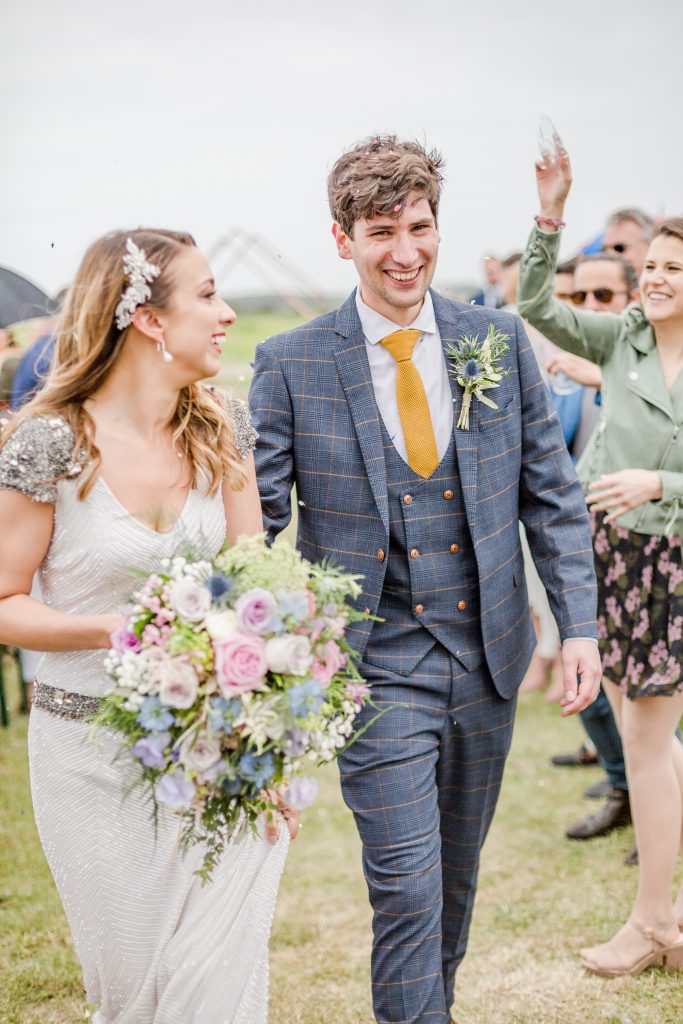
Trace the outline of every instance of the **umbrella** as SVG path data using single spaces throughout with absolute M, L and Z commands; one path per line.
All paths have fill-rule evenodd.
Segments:
M 0 267 L 0 328 L 25 320 L 50 315 L 57 310 L 57 303 L 39 288 L 26 279 L 7 268 Z

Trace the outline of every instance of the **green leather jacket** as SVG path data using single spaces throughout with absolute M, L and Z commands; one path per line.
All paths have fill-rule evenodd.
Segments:
M 681 535 L 683 524 L 683 444 L 680 437 L 683 420 L 683 373 L 679 376 L 671 390 L 666 388 L 652 329 L 639 305 L 631 304 L 622 314 L 600 313 L 578 309 L 554 299 L 552 294 L 561 232 L 545 233 L 534 227 L 521 266 L 518 297 L 519 313 L 555 344 L 600 365 L 603 377 L 601 418 L 577 466 L 578 476 L 585 487 L 600 476 L 628 468 L 640 468 L 657 471 L 662 479 L 662 498 L 638 507 L 619 517 L 618 524 L 639 533 L 655 535 Z

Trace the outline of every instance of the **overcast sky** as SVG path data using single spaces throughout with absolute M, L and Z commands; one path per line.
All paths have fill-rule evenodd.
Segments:
M 549 0 L 398 0 L 394 2 L 278 0 L 1 0 L 0 17 L 0 263 L 22 272 L 52 292 L 70 279 L 88 242 L 108 230 L 144 224 L 190 230 L 205 250 L 234 225 L 262 234 L 325 288 L 340 293 L 354 285 L 353 266 L 338 260 L 330 234 L 324 178 L 341 150 L 374 131 L 392 131 L 437 145 L 448 160 L 441 213 L 442 243 L 437 281 L 477 278 L 481 254 L 523 248 L 536 205 L 532 166 L 539 113 L 552 116 L 573 158 L 575 185 L 567 210 L 566 253 L 596 233 L 608 211 L 622 205 L 640 205 L 655 213 L 683 213 L 682 61 L 683 1 L 671 0 L 574 0 L 557 5 Z M 264 290 L 245 269 L 224 282 L 223 291 Z

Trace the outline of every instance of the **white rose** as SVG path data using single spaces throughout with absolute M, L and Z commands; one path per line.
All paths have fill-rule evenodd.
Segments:
M 208 588 L 198 584 L 192 580 L 184 579 L 174 584 L 170 594 L 170 605 L 181 618 L 190 623 L 198 623 L 203 620 L 211 607 L 212 599 Z
M 163 705 L 180 709 L 188 709 L 193 705 L 197 697 L 198 689 L 198 682 L 196 673 L 192 666 L 180 658 L 170 658 L 164 663 L 158 678 L 159 686 L 159 698 Z
M 187 736 L 180 746 L 180 761 L 189 769 L 203 772 L 218 762 L 222 756 L 219 739 L 201 732 L 196 739 L 193 735 Z
M 204 625 L 210 637 L 216 641 L 222 641 L 227 640 L 239 631 L 238 621 L 236 613 L 230 609 L 219 611 L 210 611 L 206 616 Z
M 287 634 L 282 636 L 276 636 L 267 641 L 265 649 L 265 656 L 269 669 L 275 673 L 305 676 L 312 662 L 310 641 L 306 636 L 300 635 Z

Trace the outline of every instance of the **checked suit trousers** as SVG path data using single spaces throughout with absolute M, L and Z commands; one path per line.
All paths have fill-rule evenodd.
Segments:
M 498 696 L 485 665 L 478 614 L 478 582 L 471 538 L 467 527 L 453 441 L 433 475 L 426 480 L 406 466 L 383 429 L 390 516 L 390 534 L 386 576 L 378 613 L 386 621 L 374 624 L 360 668 L 371 686 L 374 707 L 390 708 L 339 757 L 343 795 L 355 818 L 363 846 L 363 865 L 373 912 L 372 982 L 374 1013 L 379 1024 L 449 1024 L 456 968 L 464 955 L 476 886 L 480 851 L 494 812 L 511 738 L 515 704 Z M 358 730 L 377 713 L 369 705 L 361 713 Z

